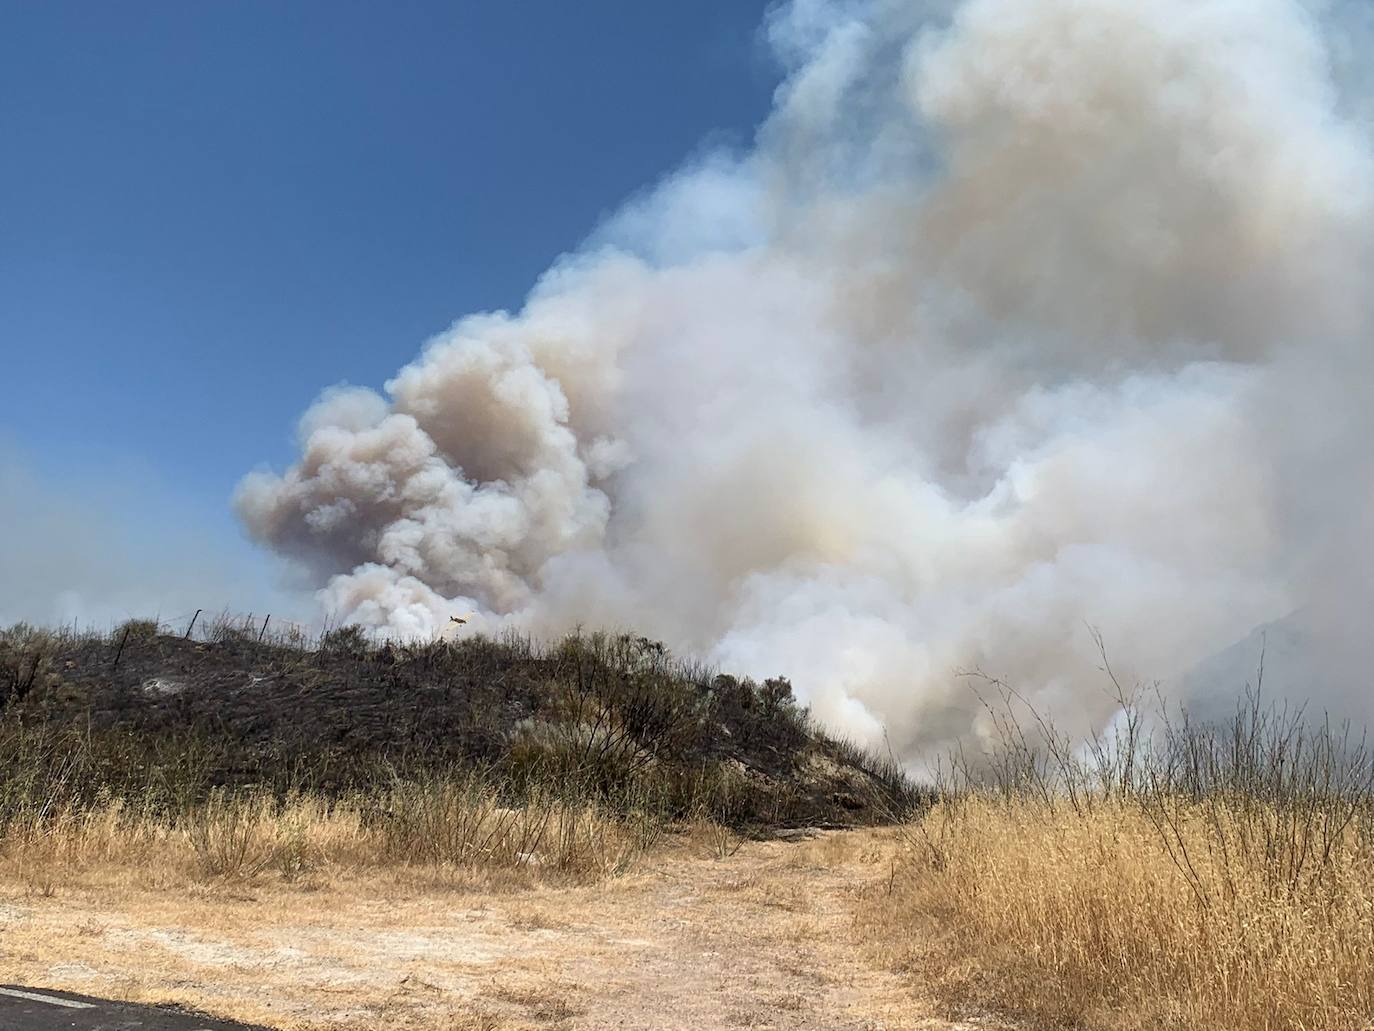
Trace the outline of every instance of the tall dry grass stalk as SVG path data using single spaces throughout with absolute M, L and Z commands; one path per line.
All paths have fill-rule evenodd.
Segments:
M 885 890 L 870 914 L 888 939 L 926 947 L 917 939 L 937 927 L 936 947 L 953 949 L 940 963 L 966 961 L 965 975 L 945 987 L 951 992 L 1060 1025 L 1133 1028 L 1364 1029 L 1374 1014 L 1374 857 L 1360 839 L 1363 827 L 1347 826 L 1321 874 L 1280 885 L 1264 850 L 1227 854 L 1219 848 L 1218 827 L 1232 842 L 1246 835 L 1246 814 L 1187 805 L 1172 813 L 1177 834 L 1172 855 L 1151 816 L 1139 806 L 1119 800 L 1085 809 L 1036 801 L 970 798 L 937 807 L 925 817 L 905 871 Z
M 906 857 L 865 916 L 900 955 L 940 981 L 947 1000 L 974 1000 L 1057 1026 L 1117 1028 L 1225 1028 L 1240 1031 L 1368 1031 L 1374 1024 L 1374 769 L 1365 741 L 1345 727 L 1306 723 L 1301 714 L 1266 708 L 1251 694 L 1229 725 L 1209 726 L 1141 711 L 1134 693 L 1120 692 L 1121 715 L 1112 738 L 1075 745 L 1033 713 L 1028 721 L 1009 689 L 991 708 L 1002 744 L 976 760 L 957 761 L 939 803 L 908 828 Z
M 397 781 L 383 792 L 332 800 L 300 793 L 280 799 L 263 792 L 215 792 L 206 800 L 173 812 L 159 805 L 138 806 L 119 799 L 79 806 L 32 805 L 11 814 L 0 833 L 0 872 L 36 885 L 86 873 L 108 878 L 132 873 L 154 877 L 160 883 L 234 881 L 274 878 L 288 882 L 393 867 L 421 868 L 436 873 L 522 874 L 523 879 L 595 880 L 620 873 L 655 841 L 659 824 L 645 815 L 614 813 L 586 799 L 544 791 L 527 792 L 517 804 L 507 801 L 496 782 L 473 773 Z

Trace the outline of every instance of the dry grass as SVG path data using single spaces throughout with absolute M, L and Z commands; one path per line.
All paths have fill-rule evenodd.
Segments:
M 1044 1026 L 1123 1029 L 1226 1028 L 1241 1031 L 1365 1031 L 1374 1025 L 1374 768 L 1364 741 L 1343 728 L 1305 724 L 1300 715 L 1264 708 L 1251 696 L 1228 727 L 1162 722 L 1147 735 L 1145 719 L 1125 692 L 1118 738 L 1075 747 L 1037 718 L 1028 732 L 1012 717 L 1010 705 L 994 711 L 1004 735 L 1001 748 L 957 770 L 941 802 L 908 828 L 906 856 L 892 867 L 888 881 L 872 890 L 862 918 L 891 961 L 918 972 L 949 1005 L 989 1006 Z
M 331 800 L 299 794 L 279 800 L 264 794 L 214 792 L 208 800 L 171 815 L 155 808 L 139 809 L 119 800 L 68 809 L 35 806 L 11 818 L 0 837 L 0 873 L 35 886 L 96 871 L 106 878 L 128 875 L 154 878 L 160 886 L 218 882 L 253 883 L 269 880 L 315 885 L 338 874 L 398 866 L 428 870 L 441 877 L 454 872 L 508 874 L 520 883 L 538 880 L 592 881 L 621 873 L 656 840 L 657 824 L 646 816 L 614 814 L 590 801 L 533 793 L 514 806 L 505 802 L 496 784 L 475 773 L 397 782 L 381 794 Z
M 1242 817 L 1189 809 L 1177 812 L 1179 843 L 1187 849 L 1192 872 L 1180 867 L 1162 841 L 1155 824 L 1137 805 L 1109 804 L 1077 812 L 1071 807 L 977 799 L 934 811 L 924 821 L 941 848 L 916 847 L 895 881 L 875 892 L 866 920 L 910 962 L 943 971 L 946 998 L 980 1001 L 1058 1025 L 1123 1028 L 1368 1029 L 1374 1009 L 1374 864 L 1351 827 L 1324 875 L 1277 891 L 1262 856 L 1226 857 L 1215 847 L 1217 818 L 1233 838 L 1242 835 Z M 1194 891 L 1195 882 L 1205 890 L 1205 903 Z

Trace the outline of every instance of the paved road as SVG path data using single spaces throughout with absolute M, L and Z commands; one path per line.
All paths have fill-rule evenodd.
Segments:
M 267 1030 L 162 1008 L 108 1001 L 61 992 L 0 985 L 0 1031 L 263 1031 Z

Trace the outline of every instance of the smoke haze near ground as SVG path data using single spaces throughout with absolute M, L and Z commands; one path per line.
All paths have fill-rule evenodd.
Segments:
M 300 421 L 300 460 L 282 475 L 255 472 L 241 483 L 236 507 L 253 537 L 315 570 L 325 612 L 405 635 L 427 635 L 470 608 L 478 627 L 554 632 L 577 625 L 629 627 L 742 673 L 791 675 L 801 696 L 829 726 L 915 758 L 985 732 L 979 704 L 953 671 L 976 667 L 1011 678 L 1032 702 L 1072 725 L 1111 716 L 1086 623 L 1100 628 L 1125 675 L 1170 676 L 1271 620 L 1308 605 L 1346 613 L 1367 605 L 1371 509 L 1368 263 L 1374 179 L 1353 8 L 1275 0 L 970 0 L 957 4 L 799 0 L 776 9 L 764 31 L 788 73 L 752 152 L 706 154 L 624 209 L 539 280 L 522 311 L 463 317 L 378 392 L 331 388 Z M 1358 685 L 1331 699 L 1361 717 Z
M 278 623 L 310 614 L 310 599 L 275 585 L 272 564 L 246 542 L 232 541 L 233 526 L 223 510 L 192 503 L 139 462 L 106 453 L 60 481 L 37 472 L 40 462 L 0 436 L 0 628 L 20 621 L 88 630 L 106 630 L 131 617 L 159 619 L 182 630 L 197 608 L 241 614 L 271 611 Z

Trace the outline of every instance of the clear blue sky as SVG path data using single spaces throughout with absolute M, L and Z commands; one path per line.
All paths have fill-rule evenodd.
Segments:
M 709 139 L 746 143 L 765 112 L 779 74 L 757 37 L 765 0 L 701 0 L 685 5 L 626 0 L 534 0 L 358 3 L 345 0 L 78 3 L 0 0 L 0 450 L 74 506 L 100 508 L 108 484 L 111 521 L 143 518 L 113 495 L 154 495 L 215 537 L 231 533 L 227 500 L 238 477 L 257 464 L 287 462 L 294 420 L 322 386 L 338 381 L 379 385 L 431 335 L 468 310 L 517 306 L 536 276 L 628 195 L 646 187 Z M 15 465 L 0 465 L 12 508 L 21 484 Z M 23 545 L 0 542 L 0 577 L 19 568 L 3 554 Z

